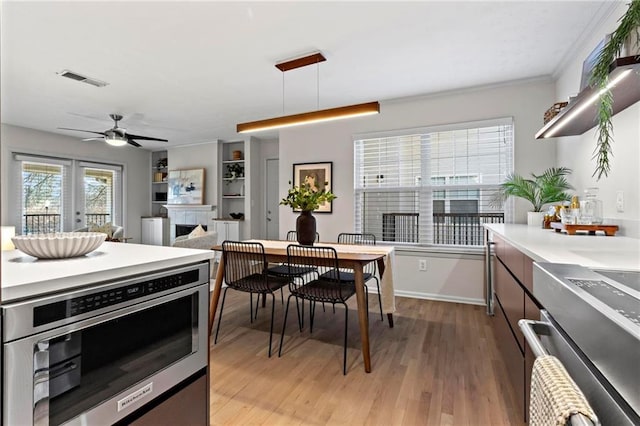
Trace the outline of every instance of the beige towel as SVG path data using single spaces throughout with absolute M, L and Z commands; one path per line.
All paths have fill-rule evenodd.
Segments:
M 552 425 L 563 426 L 568 424 L 570 417 L 575 414 L 580 413 L 592 421 L 594 425 L 599 425 L 598 419 L 581 391 L 571 378 L 562 364 L 555 356 L 545 355 L 537 358 L 534 363 L 531 380 L 530 415 L 529 426 L 547 426 Z

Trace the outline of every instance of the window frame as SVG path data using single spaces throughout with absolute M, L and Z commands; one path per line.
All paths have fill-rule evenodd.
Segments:
M 380 233 L 380 242 L 400 246 L 455 247 L 476 247 L 481 244 L 445 244 L 436 242 L 433 229 L 435 225 L 434 201 L 442 200 L 446 212 L 451 211 L 451 201 L 458 201 L 450 192 L 463 190 L 476 192 L 478 206 L 476 214 L 479 221 L 500 222 L 513 222 L 514 204 L 510 199 L 499 209 L 488 208 L 489 191 L 502 183 L 508 174 L 513 172 L 515 163 L 515 125 L 513 117 L 504 117 L 491 119 L 415 128 L 411 128 L 380 132 L 354 134 L 352 138 L 354 150 L 354 191 L 353 195 L 354 205 L 354 227 L 357 232 L 373 232 Z M 505 143 L 506 151 L 502 152 L 498 146 L 493 154 L 498 160 L 495 173 L 500 182 L 484 183 L 481 173 L 465 170 L 459 175 L 445 172 L 431 173 L 431 148 L 437 143 L 430 140 L 436 135 L 443 132 L 470 131 L 502 126 L 496 132 L 506 131 L 505 135 L 498 133 L 501 139 L 494 143 Z M 376 186 L 369 183 L 367 187 L 358 181 L 366 182 L 366 155 L 358 143 L 371 139 L 378 139 L 381 146 L 386 138 L 395 138 L 418 139 L 421 146 L 421 176 L 414 175 L 417 184 L 409 187 L 399 186 Z M 382 234 L 384 230 L 367 228 L 367 218 L 364 212 L 368 207 L 363 205 L 367 193 L 377 193 L 380 202 L 384 204 L 384 192 L 394 192 L 401 193 L 414 192 L 416 198 L 421 198 L 417 212 L 419 216 L 416 226 L 420 228 L 419 242 L 384 241 Z M 466 181 L 472 176 L 478 183 L 449 185 L 445 182 L 457 180 L 464 175 Z M 444 178 L 445 185 L 424 185 L 435 178 Z M 453 155 L 453 159 L 464 158 L 479 158 L 479 153 L 470 156 L 468 151 L 462 156 Z M 442 192 L 445 198 L 437 198 L 433 195 L 438 192 Z M 375 165 L 367 171 L 374 174 L 376 169 Z M 444 156 L 439 156 L 435 161 L 443 161 Z M 472 198 L 459 198 L 458 200 L 469 200 Z M 424 179 L 426 174 L 432 179 Z M 411 199 L 407 198 L 407 202 L 411 205 Z M 489 217 L 490 213 L 498 215 Z M 398 180 L 403 180 L 401 175 Z

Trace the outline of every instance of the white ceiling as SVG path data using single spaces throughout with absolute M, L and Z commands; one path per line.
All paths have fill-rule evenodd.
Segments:
M 125 116 L 120 125 L 133 133 L 169 139 L 171 145 L 239 139 L 234 125 L 284 114 L 291 114 L 320 109 L 378 100 L 386 100 L 553 74 L 581 37 L 611 10 L 611 2 L 554 1 L 392 2 L 82 2 L 2 2 L 1 41 L 1 122 L 84 138 L 91 135 L 55 129 L 65 127 L 103 131 L 113 126 L 107 114 L 120 113 Z M 328 58 L 324 63 L 282 73 L 274 67 L 276 63 L 319 50 Z M 98 88 L 60 77 L 56 74 L 65 68 L 110 83 L 105 88 Z M 167 145 L 142 141 L 147 149 L 158 149 Z

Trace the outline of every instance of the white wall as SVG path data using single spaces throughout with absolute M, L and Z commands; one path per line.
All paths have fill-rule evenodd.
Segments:
M 16 126 L 1 124 L 0 129 L 1 171 L 2 185 L 0 189 L 1 205 L 0 217 L 3 225 L 11 225 L 18 226 L 14 212 L 17 184 L 11 182 L 11 152 L 18 152 L 38 154 L 69 158 L 116 163 L 124 165 L 124 220 L 125 236 L 133 238 L 131 242 L 140 243 L 141 216 L 150 215 L 151 193 L 151 152 L 143 149 L 128 146 L 122 147 L 113 147 L 99 141 L 83 142 L 76 138 Z
M 554 141 L 537 141 L 533 137 L 542 125 L 543 112 L 554 102 L 554 86 L 550 78 L 532 81 L 516 82 L 499 86 L 470 89 L 429 96 L 382 102 L 380 115 L 284 129 L 280 131 L 279 144 L 279 193 L 286 194 L 294 163 L 333 161 L 333 190 L 338 197 L 333 203 L 333 214 L 316 214 L 317 228 L 322 241 L 335 241 L 339 232 L 348 232 L 354 230 L 353 179 L 353 135 L 355 134 L 465 122 L 513 116 L 515 128 L 515 170 L 522 174 L 541 171 L 556 164 L 556 149 Z M 457 254 L 435 255 L 402 250 L 396 257 L 395 279 L 396 294 L 445 300 L 481 303 L 483 299 L 483 269 L 481 256 L 461 256 Z M 296 216 L 289 207 L 281 206 L 279 223 L 281 238 L 291 229 L 295 229 Z M 516 202 L 516 221 L 524 223 L 529 206 L 523 202 Z M 426 274 L 418 272 L 416 256 L 428 258 L 429 269 Z
M 592 158 L 597 139 L 595 129 L 591 129 L 582 135 L 558 138 L 557 149 L 558 164 L 572 168 L 573 172 L 571 179 L 577 193 L 582 197 L 584 188 L 595 186 L 600 188 L 600 197 L 603 202 L 604 217 L 611 223 L 616 223 L 621 226 L 620 233 L 640 239 L 640 154 L 640 102 L 614 116 L 612 122 L 614 131 L 613 156 L 611 160 L 611 173 L 597 182 L 592 175 L 595 169 L 595 162 Z M 597 30 L 590 33 L 582 45 L 577 46 L 574 56 L 563 65 L 556 86 L 556 101 L 564 100 L 578 93 L 579 89 L 583 61 L 607 33 L 611 33 L 617 28 L 619 19 L 627 10 L 627 2 L 619 2 L 609 17 L 604 20 Z M 625 206 L 623 213 L 616 212 L 616 190 L 624 192 Z

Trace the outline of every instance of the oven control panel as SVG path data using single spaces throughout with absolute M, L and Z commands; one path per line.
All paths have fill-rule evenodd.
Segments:
M 61 320 L 107 307 L 176 288 L 193 283 L 198 282 L 199 278 L 198 270 L 191 270 L 155 278 L 96 292 L 69 299 L 33 307 L 33 326 L 35 327 Z

